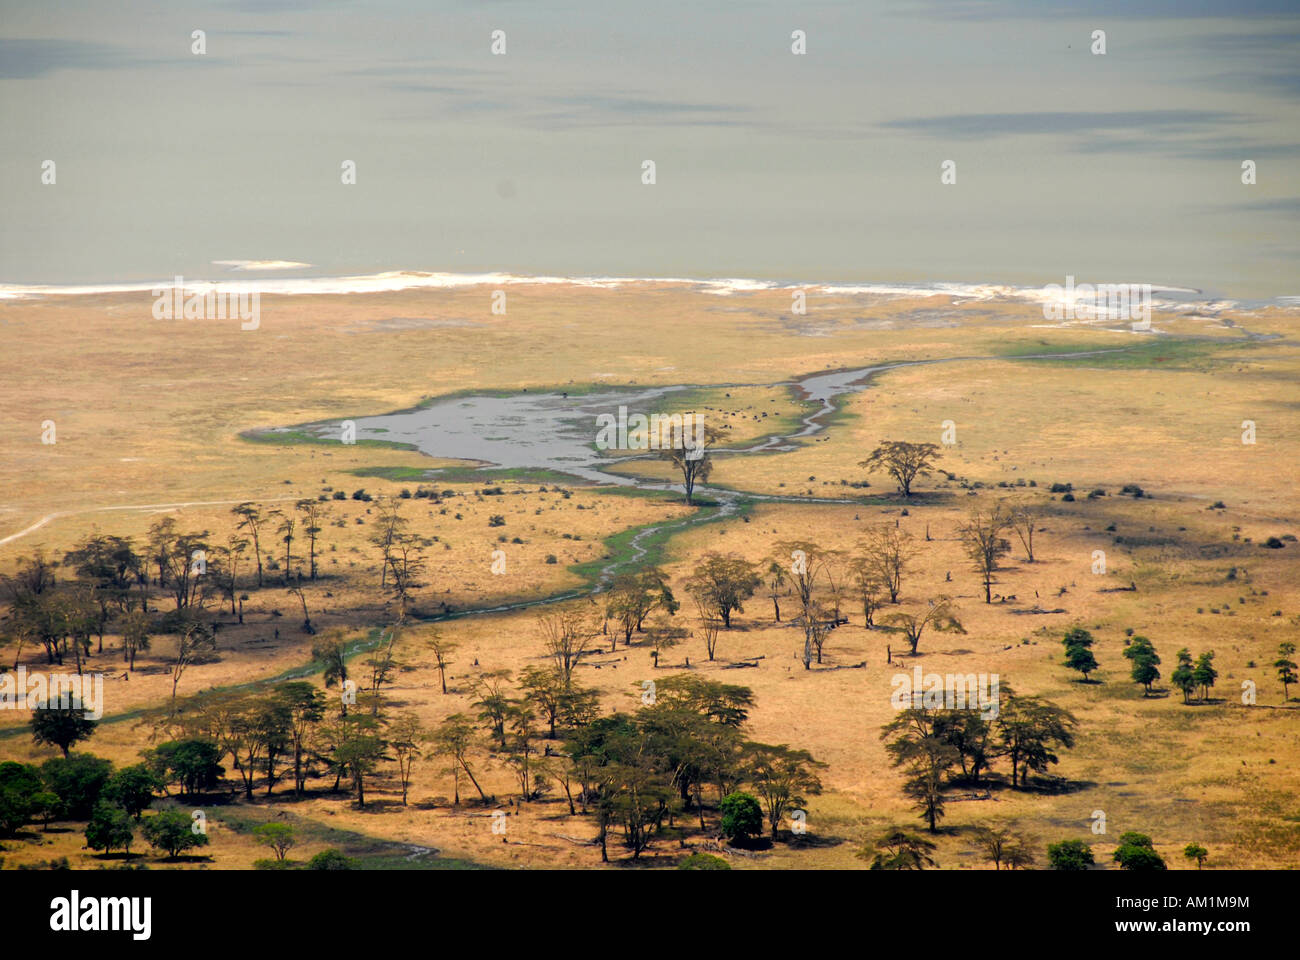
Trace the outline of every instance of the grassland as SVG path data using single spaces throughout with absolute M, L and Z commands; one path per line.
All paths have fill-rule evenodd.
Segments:
M 38 548 L 57 558 L 93 530 L 141 539 L 159 515 L 224 538 L 233 504 L 250 499 L 272 507 L 339 490 L 389 498 L 424 484 L 450 494 L 405 502 L 414 530 L 432 540 L 421 622 L 404 633 L 390 704 L 431 724 L 470 707 L 473 677 L 544 661 L 534 608 L 475 613 L 584 591 L 645 527 L 660 528 L 641 544 L 678 587 L 704 551 L 734 552 L 765 565 L 780 540 L 805 539 L 850 550 L 874 522 L 899 523 L 921 548 L 905 578 L 901 607 L 913 611 L 941 592 L 956 597 L 966 635 L 930 634 L 903 669 L 988 673 L 1067 708 L 1079 718 L 1078 746 L 1062 753 L 1060 791 L 992 789 L 986 799 L 954 799 L 937 840 L 942 867 L 987 869 L 970 842 L 976 824 L 1005 824 L 1045 843 L 1088 838 L 1103 861 L 1123 830 L 1149 832 L 1174 869 L 1191 840 L 1211 849 L 1210 867 L 1286 867 L 1300 865 L 1300 709 L 1285 704 L 1271 664 L 1281 641 L 1300 639 L 1299 545 L 1264 548 L 1266 538 L 1300 534 L 1296 463 L 1300 463 L 1300 347 L 1292 315 L 1275 310 L 1235 316 L 1236 328 L 1205 317 L 1158 316 L 1151 337 L 1089 325 L 1047 325 L 1031 307 L 811 300 L 808 317 L 790 317 L 784 293 L 720 297 L 673 289 L 582 290 L 541 286 L 512 293 L 509 316 L 492 316 L 486 290 L 264 299 L 262 328 L 153 321 L 146 297 L 106 296 L 1 304 L 0 573 Z M 612 384 L 698 385 L 670 400 L 717 416 L 732 448 L 789 431 L 810 409 L 788 384 L 802 375 L 887 362 L 971 358 L 888 370 L 842 401 L 825 430 L 788 451 L 718 458 L 711 484 L 754 497 L 731 516 L 658 494 L 578 484 L 558 475 L 470 469 L 386 444 L 320 444 L 307 434 L 265 434 L 266 429 L 404 409 L 441 394 L 561 387 L 574 392 Z M 825 793 L 808 801 L 808 831 L 733 867 L 857 868 L 860 842 L 893 824 L 918 824 L 878 736 L 888 718 L 897 636 L 864 628 L 857 612 L 830 636 L 825 663 L 806 672 L 796 655 L 803 638 L 758 595 L 748 602 L 709 663 L 698 635 L 667 653 L 656 670 L 644 644 L 584 659 L 579 677 L 602 693 L 606 709 L 635 709 L 642 681 L 686 669 L 754 689 L 753 737 L 807 748 L 824 763 Z M 266 853 L 247 838 L 248 823 L 290 817 L 300 826 L 305 854 L 340 845 L 377 867 L 427 866 L 427 847 L 446 865 L 599 867 L 590 821 L 571 817 L 561 796 L 510 806 L 505 838 L 492 832 L 485 808 L 449 805 L 450 778 L 431 760 L 416 764 L 409 807 L 399 805 L 392 771 L 381 771 L 364 810 L 321 786 L 298 802 L 279 794 L 217 808 L 210 866 L 245 867 Z M 378 584 L 374 501 L 330 500 L 318 581 L 304 587 L 315 624 L 363 642 L 394 615 Z M 182 692 L 264 681 L 308 668 L 312 638 L 297 632 L 296 600 L 272 581 L 249 597 L 242 626 L 225 613 L 219 659 L 186 672 Z M 108 719 L 84 748 L 126 764 L 150 743 L 139 713 L 168 699 L 170 638 L 163 636 L 125 681 L 111 632 L 104 651 Z M 1014 496 L 1040 515 L 1033 564 L 1017 548 L 997 573 L 996 594 L 1016 599 L 986 605 L 955 532 L 969 512 Z M 1214 704 L 1185 706 L 1163 680 L 1152 698 L 1129 680 L 1122 653 L 1128 630 L 1151 637 L 1170 671 L 1176 649 L 1214 650 L 1221 676 Z M 957 440 L 909 502 L 857 465 L 882 438 L 938 441 L 942 423 L 952 420 Z M 77 866 L 101 866 L 69 824 L 4 843 L 5 867 L 65 856 Z M 1060 634 L 1078 624 L 1097 636 L 1098 683 L 1082 684 L 1061 663 Z M 41 761 L 54 751 L 30 744 L 23 713 L 0 711 L 0 758 Z M 440 693 L 427 639 L 434 630 L 459 642 L 446 696 Z M 479 765 L 487 792 L 508 798 L 512 774 L 486 750 Z M 671 867 L 685 849 L 663 840 L 641 859 Z M 622 464 L 618 472 L 667 479 L 667 465 L 649 460 Z M 899 319 L 941 306 L 943 326 Z M 1106 811 L 1108 834 L 1089 833 L 1093 810 Z M 490 572 L 494 549 L 506 550 L 507 574 Z M 42 421 L 55 420 L 57 444 L 41 444 Z M 1257 685 L 1257 705 L 1241 704 L 1242 682 Z M 1093 574 L 1094 550 L 1107 552 L 1107 573 Z M 1256 424 L 1256 443 L 1241 443 L 1244 420 Z M 1030 359 L 1030 355 L 1105 351 L 1091 356 Z M 1121 496 L 1122 485 L 1139 484 L 1149 497 Z M 390 317 L 429 319 L 392 329 Z M 1073 502 L 1049 489 L 1070 482 Z

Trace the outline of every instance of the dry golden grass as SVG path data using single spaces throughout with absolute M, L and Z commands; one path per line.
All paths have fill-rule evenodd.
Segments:
M 1271 665 L 1280 642 L 1300 632 L 1296 544 L 1268 551 L 1263 539 L 1297 531 L 1296 472 L 1300 443 L 1293 388 L 1300 364 L 1289 318 L 1274 311 L 1240 318 L 1241 326 L 1284 339 L 1222 353 L 1208 345 L 1136 363 L 975 360 L 891 370 L 845 401 L 827 432 L 791 453 L 719 458 L 713 481 L 730 489 L 790 497 L 876 498 L 837 505 L 761 501 L 744 517 L 692 526 L 670 539 L 664 560 L 676 586 L 706 549 L 767 561 L 778 541 L 799 538 L 851 550 L 872 522 L 898 523 L 917 538 L 919 553 L 904 583 L 903 610 L 944 592 L 956 596 L 967 634 L 928 634 L 903 670 L 996 673 L 1019 692 L 1044 695 L 1079 716 L 1079 741 L 1054 770 L 1077 787 L 1055 795 L 994 790 L 990 799 L 951 802 L 936 857 L 947 868 L 985 868 L 968 837 L 974 824 L 1007 824 L 1033 837 L 1041 865 L 1049 841 L 1089 839 L 1102 862 L 1124 830 L 1150 832 L 1172 868 L 1185 868 L 1181 847 L 1200 841 L 1216 867 L 1295 866 L 1300 860 L 1300 709 L 1284 708 Z M 147 298 L 105 297 L 0 306 L 7 320 L 0 409 L 15 427 L 0 437 L 0 539 L 53 519 L 0 547 L 0 572 L 38 546 L 58 556 L 92 529 L 141 538 L 157 515 L 174 512 L 182 529 L 229 530 L 229 500 L 293 501 L 332 488 L 390 496 L 417 483 L 355 476 L 351 470 L 439 465 L 415 453 L 384 448 L 248 443 L 244 430 L 393 410 L 450 390 L 600 383 L 724 384 L 687 397 L 729 425 L 728 445 L 749 443 L 768 432 L 761 411 L 789 419 L 804 409 L 781 383 L 801 374 L 899 360 L 1133 345 L 1134 337 L 1084 326 L 1046 327 L 1030 308 L 951 307 L 943 298 L 866 307 L 850 301 L 814 303 L 808 318 L 790 318 L 788 293 L 726 298 L 682 292 L 519 288 L 506 318 L 490 316 L 486 291 L 264 300 L 261 330 L 154 323 Z M 784 843 L 735 867 L 862 867 L 853 854 L 864 839 L 893 824 L 918 825 L 878 737 L 891 711 L 890 633 L 862 629 L 860 611 L 830 636 L 825 664 L 803 671 L 796 628 L 772 623 L 771 602 L 756 595 L 708 663 L 698 636 L 669 652 L 656 672 L 644 644 L 588 658 L 579 678 L 602 691 L 606 709 L 635 710 L 642 681 L 684 668 L 754 688 L 753 738 L 804 747 L 827 764 L 824 795 L 809 800 L 809 843 Z M 489 484 L 430 481 L 458 497 L 404 501 L 415 531 L 435 538 L 421 609 L 484 607 L 559 593 L 583 582 L 568 566 L 601 558 L 606 536 L 691 511 L 682 504 L 574 487 L 571 498 L 506 481 L 502 498 L 475 494 Z M 390 769 L 376 779 L 366 811 L 328 792 L 248 805 L 248 816 L 279 816 L 503 866 L 597 866 L 599 851 L 559 837 L 591 837 L 595 829 L 556 799 L 511 808 L 504 843 L 479 805 L 450 808 L 451 780 L 430 759 L 417 764 L 409 808 L 398 808 Z M 412 626 L 399 647 L 406 668 L 386 694 L 389 709 L 414 711 L 428 724 L 469 708 L 472 677 L 490 669 L 520 670 L 543 657 L 532 610 Z M 362 634 L 392 618 L 379 587 L 366 503 L 329 501 L 343 527 L 325 526 L 320 581 L 305 588 L 316 625 Z M 271 584 L 246 606 L 246 624 L 222 628 L 220 662 L 189 668 L 181 693 L 273 677 L 310 659 L 293 597 Z M 1016 546 L 993 589 L 1017 601 L 987 606 L 954 532 L 970 510 L 1020 497 L 1041 513 L 1033 565 Z M 1121 655 L 1127 629 L 1153 639 L 1167 679 L 1179 647 L 1216 651 L 1221 704 L 1184 706 L 1178 693 L 1143 699 Z M 958 430 L 940 465 L 968 483 L 923 479 L 912 503 L 897 502 L 882 475 L 866 491 L 841 484 L 867 479 L 858 464 L 881 438 L 937 441 L 944 419 Z M 110 715 L 165 702 L 170 638 L 162 638 L 129 681 L 106 680 Z M 1095 633 L 1100 684 L 1079 684 L 1061 663 L 1060 634 L 1076 623 Z M 7 846 L 6 865 L 61 856 L 94 866 L 78 831 Z M 127 764 L 147 745 L 147 730 L 125 721 L 103 725 L 85 749 Z M 215 867 L 246 866 L 266 852 L 222 825 L 207 851 Z M 434 628 L 460 642 L 448 696 L 439 693 L 425 635 Z M 513 780 L 503 764 L 479 751 L 484 788 L 506 802 Z M 1167 334 L 1239 336 L 1202 318 L 1157 318 Z M 38 761 L 51 755 L 20 735 L 0 740 L 0 757 Z M 670 865 L 682 850 L 662 841 L 644 859 Z M 1258 684 L 1259 708 L 1238 705 L 1243 680 Z M 490 574 L 491 551 L 507 550 L 508 576 Z M 40 445 L 40 422 L 55 419 L 59 444 Z M 1240 444 L 1241 420 L 1257 421 L 1258 444 Z M 1075 503 L 1048 493 L 1051 482 L 1073 482 Z M 1107 813 L 1107 836 L 1088 833 L 1096 809 Z M 1119 497 L 1122 484 L 1139 483 L 1153 498 Z M 637 461 L 628 471 L 662 477 L 663 465 Z M 1108 574 L 1091 573 L 1095 549 L 1106 550 Z M 730 669 L 732 661 L 759 655 L 758 668 Z M 933 323 L 898 319 L 925 310 Z M 313 839 L 295 860 L 328 845 Z M 0 713 L 0 729 L 26 717 Z M 1027 614 L 1036 603 L 1065 613 Z

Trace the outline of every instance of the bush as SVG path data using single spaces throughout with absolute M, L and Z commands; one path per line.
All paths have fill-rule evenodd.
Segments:
M 1080 871 L 1089 869 L 1095 862 L 1090 846 L 1080 840 L 1069 840 L 1048 846 L 1048 852 L 1049 863 L 1052 869 L 1064 871 Z
M 346 856 L 339 850 L 331 848 L 314 855 L 308 862 L 307 869 L 312 870 L 353 870 L 358 869 L 357 861 Z
M 1134 832 L 1125 832 L 1120 839 L 1120 846 L 1114 853 L 1112 859 L 1120 864 L 1121 869 L 1137 872 L 1155 872 L 1167 870 L 1165 862 L 1154 849 L 1150 836 Z
M 724 837 L 733 842 L 743 843 L 762 832 L 763 826 L 763 813 L 758 801 L 753 795 L 742 792 L 734 792 L 723 799 L 720 804 L 721 820 L 721 831 Z
M 1067 493 L 1072 492 L 1073 488 L 1071 483 L 1052 483 L 1049 489 L 1049 493 Z
M 337 501 L 343 500 L 347 500 L 347 495 L 345 491 L 341 490 L 337 490 L 332 494 L 332 498 Z
M 1062 501 L 1067 502 L 1074 502 L 1075 498 L 1072 493 L 1066 492 L 1062 497 Z
M 505 525 L 505 519 L 503 515 L 491 515 L 489 519 L 489 527 L 499 527 Z
M 1282 540 L 1275 536 L 1270 536 L 1264 543 L 1265 547 L 1273 549 L 1280 549 L 1284 547 L 1284 544 Z
M 256 859 L 253 864 L 254 870 L 286 870 L 293 869 L 296 865 L 296 861 L 272 859 Z
M 1130 494 L 1136 499 L 1144 497 L 1144 491 L 1138 484 L 1125 484 L 1120 491 L 1121 495 Z
M 730 864 L 722 858 L 714 855 L 696 852 L 689 855 L 678 865 L 678 869 L 683 870 L 731 870 Z
M 545 559 L 545 563 L 553 565 L 558 563 L 557 557 L 553 554 L 548 554 Z

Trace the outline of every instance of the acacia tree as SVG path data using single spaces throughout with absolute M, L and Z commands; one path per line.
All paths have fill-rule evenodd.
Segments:
M 774 622 L 781 623 L 781 616 L 779 598 L 783 593 L 786 581 L 786 566 L 779 560 L 773 560 L 769 565 L 767 572 L 767 584 L 770 597 L 773 603 L 774 611 Z
M 909 645 L 910 653 L 915 655 L 922 635 L 928 627 L 940 632 L 967 633 L 956 615 L 956 608 L 949 596 L 941 595 L 929 600 L 928 608 L 920 614 L 915 614 L 900 612 L 890 614 L 882 618 L 881 623 L 886 626 L 894 627 L 902 632 Z
M 903 768 L 906 775 L 903 790 L 927 822 L 931 833 L 937 832 L 937 823 L 944 815 L 943 787 L 946 774 L 958 761 L 959 753 L 942 734 L 936 723 L 937 714 L 915 706 L 904 710 L 882 728 L 881 735 L 894 766 Z
M 345 688 L 349 679 L 349 673 L 347 661 L 348 645 L 342 635 L 335 634 L 312 646 L 312 658 L 323 665 L 323 682 L 327 689 L 338 685 Z M 347 698 L 342 701 L 342 714 L 347 715 Z
M 716 613 L 723 623 L 724 628 L 730 629 L 732 613 L 743 612 L 743 602 L 751 598 L 763 581 L 754 565 L 736 554 L 724 555 L 711 551 L 705 554 L 688 581 L 688 589 L 699 595 Z
M 176 652 L 171 668 L 173 682 L 171 699 L 173 715 L 175 713 L 177 690 L 182 675 L 190 665 L 204 660 L 216 650 L 216 639 L 215 634 L 210 626 L 194 618 L 187 618 L 179 625 L 179 635 Z
M 478 792 L 482 802 L 487 805 L 488 801 L 469 764 L 468 753 L 474 741 L 474 726 L 471 720 L 463 714 L 456 713 L 446 718 L 433 733 L 433 742 L 437 753 L 448 758 L 449 764 L 447 771 L 453 774 L 454 786 L 454 806 L 460 806 L 459 788 L 459 774 L 463 771 Z
M 858 545 L 860 560 L 889 595 L 891 604 L 897 604 L 901 589 L 902 577 L 908 563 L 916 554 L 911 535 L 894 525 L 881 524 L 874 527 Z
M 906 497 L 911 497 L 911 485 L 917 476 L 929 476 L 934 461 L 940 458 L 940 447 L 933 443 L 911 443 L 903 441 L 884 441 L 863 461 L 858 464 L 871 472 L 885 472 L 896 481 L 899 492 Z
M 779 825 L 786 811 L 802 807 L 806 802 L 805 795 L 820 795 L 823 786 L 815 771 L 827 765 L 815 760 L 807 750 L 793 749 L 784 744 L 776 745 L 748 742 L 743 746 L 745 776 L 761 799 L 764 805 L 773 840 L 777 839 Z
M 1285 641 L 1279 645 L 1279 659 L 1275 661 L 1273 665 L 1278 671 L 1278 680 L 1284 685 L 1284 703 L 1289 702 L 1289 685 L 1300 682 L 1300 678 L 1297 674 L 1297 663 L 1291 659 L 1295 654 L 1297 648 L 1295 642 Z
M 1038 697 L 1009 696 L 1000 708 L 997 721 L 1002 751 L 1012 763 L 1012 788 L 1026 786 L 1030 771 L 1046 773 L 1049 765 L 1060 761 L 1052 749 L 1057 746 L 1071 748 L 1074 744 L 1075 717 L 1066 710 Z
M 1033 855 L 1026 840 L 1009 829 L 982 826 L 976 829 L 975 842 L 988 860 L 994 863 L 996 870 L 1000 870 L 1003 864 L 1012 870 L 1029 866 L 1033 864 Z
M 1090 649 L 1094 643 L 1093 638 L 1089 631 L 1079 627 L 1075 627 L 1068 630 L 1062 640 L 1066 653 L 1065 665 L 1082 673 L 1084 683 L 1088 682 L 1088 674 L 1097 669 L 1098 664 Z
M 679 443 L 662 448 L 659 453 L 660 458 L 667 461 L 682 475 L 687 505 L 693 505 L 693 494 L 696 486 L 707 481 L 711 475 L 713 467 L 713 460 L 710 449 L 721 437 L 720 432 L 711 427 L 704 427 L 700 444 L 688 443 L 685 434 L 691 431 L 684 431 Z
M 927 866 L 934 867 L 938 865 L 930 854 L 936 849 L 936 845 L 920 836 L 908 833 L 900 828 L 888 832 L 872 843 L 865 845 L 855 854 L 859 859 L 872 859 L 870 870 L 922 870 Z
M 303 523 L 303 532 L 307 535 L 309 554 L 309 576 L 312 581 L 317 579 L 316 547 L 318 538 L 328 511 L 326 507 L 316 499 L 305 498 L 298 501 L 295 506 L 302 515 Z
M 389 745 L 392 749 L 397 764 L 402 793 L 402 804 L 406 807 L 408 800 L 408 792 L 414 762 L 422 756 L 423 747 L 429 738 L 427 733 L 416 714 L 408 712 L 389 722 L 387 732 Z
M 434 655 L 436 666 L 439 672 L 441 691 L 443 695 L 447 694 L 446 677 L 446 669 L 451 663 L 451 656 L 458 646 L 457 642 L 441 635 L 435 631 L 428 637 L 427 641 Z
M 850 566 L 853 587 L 858 601 L 861 605 L 864 619 L 864 627 L 873 628 L 875 612 L 882 606 L 883 591 L 875 567 L 867 558 L 859 557 L 852 560 Z
M 307 681 L 288 681 L 277 686 L 274 690 L 274 695 L 285 711 L 287 717 L 296 796 L 301 796 L 305 790 L 306 772 L 303 764 L 310 730 L 325 718 L 325 696 Z
M 959 534 L 963 542 L 964 548 L 974 568 L 981 577 L 986 597 L 986 603 L 991 603 L 991 584 L 1000 558 L 1010 552 L 1011 544 L 1002 535 L 1009 525 L 1009 520 L 1000 503 L 987 514 L 975 511 L 967 522 L 959 528 Z
M 264 518 L 259 507 L 255 504 L 250 502 L 244 502 L 232 508 L 232 513 L 240 518 L 237 524 L 237 530 L 247 530 L 252 540 L 253 548 L 257 564 L 257 582 L 260 589 L 263 585 L 263 568 L 262 555 L 260 547 L 260 535 Z
M 547 653 L 562 672 L 566 685 L 571 681 L 572 673 L 589 644 L 593 641 L 595 635 L 590 623 L 582 611 L 574 607 L 566 607 L 538 617 L 538 624 Z
M 381 549 L 382 556 L 381 575 L 381 587 L 386 587 L 388 572 L 392 562 L 391 552 L 393 544 L 403 533 L 409 521 L 400 515 L 400 500 L 389 498 L 378 503 L 378 518 L 377 531 L 370 541 Z
M 623 635 L 625 644 L 630 644 L 633 632 L 642 631 L 645 618 L 657 608 L 661 608 L 671 616 L 680 608 L 669 586 L 666 575 L 657 568 L 651 567 L 636 573 L 623 574 L 615 578 L 608 592 L 604 616 L 614 619 Z M 611 636 L 611 653 L 616 649 L 617 633 Z
M 1215 655 L 1213 651 L 1203 652 L 1198 658 L 1193 673 L 1194 682 L 1201 688 L 1201 700 L 1208 700 L 1211 688 L 1215 685 L 1218 673 L 1213 666 L 1213 662 Z

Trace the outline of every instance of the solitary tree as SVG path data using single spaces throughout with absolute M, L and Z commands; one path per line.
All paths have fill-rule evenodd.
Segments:
M 192 818 L 182 810 L 165 810 L 145 819 L 143 823 L 143 831 L 146 841 L 155 849 L 166 852 L 170 859 L 174 859 L 187 850 L 208 845 L 209 839 L 206 832 L 194 830 Z
M 1000 504 L 987 514 L 975 511 L 968 521 L 958 529 L 967 555 L 982 581 L 987 603 L 991 603 L 991 585 L 1001 557 L 1010 552 L 1011 544 L 1002 535 L 1010 524 L 1010 520 Z
M 30 723 L 34 743 L 55 746 L 67 757 L 72 746 L 91 737 L 95 731 L 97 723 L 88 717 L 81 701 L 71 696 L 65 704 L 50 702 L 39 702 L 34 705 L 31 714 Z
M 1208 850 L 1204 847 L 1192 841 L 1185 847 L 1183 852 L 1185 857 L 1189 860 L 1194 860 L 1197 865 L 1199 871 L 1208 857 Z
M 1068 630 L 1062 641 L 1066 652 L 1065 662 L 1067 666 L 1082 673 L 1084 682 L 1088 682 L 1089 673 L 1097 669 L 1098 665 L 1096 660 L 1090 649 L 1094 641 L 1089 631 L 1079 627 L 1075 627 Z
M 1289 685 L 1300 682 L 1300 678 L 1297 674 L 1297 664 L 1292 658 L 1295 654 L 1297 648 L 1295 642 L 1285 641 L 1279 645 L 1279 659 L 1272 665 L 1278 670 L 1278 678 L 1284 687 L 1284 703 L 1289 701 Z
M 885 472 L 895 480 L 901 493 L 906 497 L 911 497 L 911 485 L 917 476 L 929 476 L 932 463 L 941 456 L 939 446 L 932 443 L 911 443 L 903 441 L 884 441 L 859 465 L 871 472 Z
M 917 614 L 899 612 L 890 614 L 881 619 L 882 625 L 894 627 L 903 633 L 909 645 L 910 653 L 915 655 L 921 638 L 927 627 L 942 632 L 967 633 L 956 615 L 956 609 L 949 596 L 942 595 L 931 599 L 926 610 Z
M 254 827 L 252 832 L 255 840 L 260 844 L 271 849 L 277 862 L 284 862 L 289 851 L 297 844 L 294 828 L 290 825 L 282 822 L 267 822 Z
M 682 475 L 687 505 L 693 505 L 693 494 L 696 486 L 707 481 L 713 470 L 712 446 L 721 438 L 721 433 L 712 427 L 705 427 L 698 443 L 684 435 L 693 431 L 683 431 L 683 435 L 676 444 L 660 448 L 659 458 L 666 460 Z

